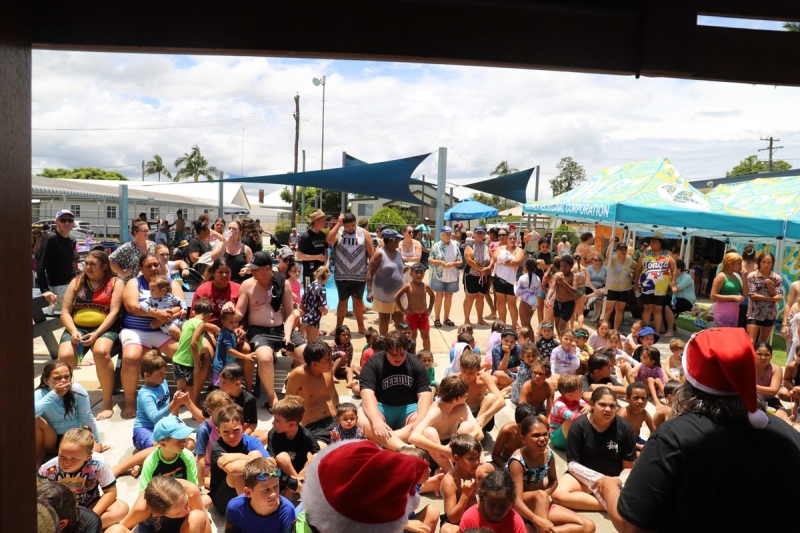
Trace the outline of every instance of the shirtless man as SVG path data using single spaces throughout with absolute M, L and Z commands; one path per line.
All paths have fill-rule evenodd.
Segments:
M 286 395 L 298 395 L 304 400 L 305 413 L 300 424 L 312 433 L 322 449 L 332 442 L 331 431 L 336 423 L 335 415 L 339 404 L 339 397 L 334 385 L 332 372 L 331 349 L 324 341 L 315 340 L 308 343 L 303 354 L 305 364 L 298 367 L 290 372 L 286 386 Z
M 521 429 L 522 423 L 527 417 L 536 415 L 535 408 L 529 404 L 525 403 L 521 403 L 516 407 L 515 414 L 515 421 L 506 423 L 499 431 L 492 451 L 492 463 L 496 469 L 505 469 L 506 463 L 516 450 L 524 445 L 523 437 L 521 435 Z
M 451 437 L 457 434 L 468 434 L 480 441 L 483 437 L 483 432 L 466 404 L 468 385 L 463 377 L 453 375 L 443 379 L 438 390 L 439 400 L 433 403 L 426 415 L 416 426 L 412 432 L 410 438 L 410 443 L 429 452 L 432 459 L 445 472 L 449 472 L 452 468 L 452 451 L 448 445 Z
M 643 423 L 647 425 L 651 433 L 656 429 L 653 419 L 646 409 L 648 394 L 647 389 L 643 383 L 635 382 L 628 385 L 626 392 L 626 399 L 628 405 L 621 408 L 618 414 L 621 418 L 625 419 L 632 427 L 636 437 L 637 457 L 646 443 L 646 440 L 640 437 L 641 428 Z
M 231 301 L 225 304 L 222 310 L 235 310 L 237 320 L 241 321 L 246 314 L 248 318 L 247 339 L 257 358 L 259 379 L 267 391 L 266 409 L 270 410 L 278 400 L 275 392 L 274 379 L 274 354 L 284 348 L 287 355 L 302 363 L 302 354 L 305 347 L 305 341 L 301 335 L 294 330 L 295 317 L 293 313 L 293 295 L 289 281 L 280 274 L 272 270 L 272 258 L 264 252 L 256 252 L 246 266 L 252 273 L 253 277 L 242 283 L 236 307 Z
M 562 332 L 570 328 L 570 321 L 574 312 L 575 304 L 575 297 L 577 289 L 575 285 L 575 277 L 572 271 L 574 264 L 574 258 L 568 254 L 560 258 L 560 271 L 554 275 L 550 290 L 547 297 L 547 305 L 553 307 L 556 324 L 557 333 L 560 339 Z
M 480 372 L 482 362 L 481 356 L 470 350 L 465 350 L 460 359 L 460 371 L 459 375 L 467 381 L 468 390 L 466 403 L 480 428 L 484 431 L 488 432 L 494 429 L 494 417 L 505 405 L 505 399 L 491 375 L 485 372 Z
M 421 333 L 423 344 L 423 349 L 430 351 L 431 347 L 429 318 L 435 301 L 435 294 L 431 287 L 423 281 L 424 276 L 427 269 L 422 263 L 415 263 L 410 268 L 412 281 L 404 285 L 395 295 L 394 299 L 397 306 L 405 316 L 405 320 L 409 324 L 413 341 L 416 342 L 417 331 Z M 407 296 L 408 306 L 403 305 L 403 296 Z M 430 298 L 426 303 L 426 296 Z

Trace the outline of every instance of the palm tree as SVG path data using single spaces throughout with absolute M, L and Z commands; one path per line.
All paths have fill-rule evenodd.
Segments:
M 160 182 L 161 173 L 162 174 L 169 178 L 173 178 L 170 172 L 164 164 L 162 159 L 160 155 L 155 154 L 152 160 L 147 162 L 145 168 L 144 172 L 147 177 L 154 174 L 158 174 L 158 181 Z
M 800 32 L 800 22 L 786 22 L 783 26 L 784 29 L 791 32 Z
M 198 145 L 194 145 L 191 151 L 176 159 L 175 164 L 179 169 L 173 180 L 177 182 L 192 177 L 196 183 L 202 175 L 209 181 L 213 181 L 214 178 L 220 176 L 220 171 L 216 167 L 208 165 L 208 162 L 202 155 Z
M 506 160 L 499 163 L 495 169 L 489 174 L 492 176 L 503 176 L 514 173 L 519 172 L 519 169 L 514 168 L 510 168 Z

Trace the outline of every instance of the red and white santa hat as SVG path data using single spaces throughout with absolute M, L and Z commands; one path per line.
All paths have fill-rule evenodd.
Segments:
M 756 356 L 753 344 L 745 330 L 741 328 L 714 328 L 699 332 L 693 335 L 685 347 L 683 362 L 684 373 L 688 382 L 698 389 L 709 394 L 721 396 L 740 396 L 746 406 L 750 423 L 754 428 L 764 428 L 768 422 L 767 414 L 758 409 L 758 397 L 756 387 Z
M 416 492 L 416 485 L 423 473 L 429 466 L 418 458 L 383 449 L 370 441 L 360 440 L 344 440 L 333 444 L 322 450 L 306 468 L 306 476 L 303 488 L 303 505 L 309 522 L 323 533 L 400 533 L 408 520 L 408 515 L 415 511 L 420 499 Z

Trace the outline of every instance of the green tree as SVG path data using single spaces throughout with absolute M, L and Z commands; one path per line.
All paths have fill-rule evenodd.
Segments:
M 293 225 L 291 221 L 287 219 L 281 219 L 275 224 L 274 235 L 278 242 L 282 245 L 288 245 L 289 240 L 289 236 L 291 232 Z
M 499 163 L 495 169 L 489 175 L 496 176 L 503 176 L 514 173 L 519 172 L 519 169 L 509 167 L 507 160 L 504 160 Z
M 179 169 L 173 179 L 176 183 L 189 178 L 193 178 L 194 182 L 198 182 L 200 177 L 204 177 L 209 181 L 213 181 L 215 177 L 219 178 L 220 170 L 213 166 L 209 166 L 208 162 L 202 155 L 198 145 L 194 145 L 191 151 L 176 159 L 174 166 Z
M 149 161 L 145 164 L 145 168 L 144 172 L 145 176 L 149 176 L 154 174 L 158 174 L 158 180 L 160 183 L 160 178 L 162 174 L 171 179 L 172 175 L 168 169 L 164 164 L 162 159 L 160 155 L 154 154 L 153 160 Z
M 552 245 L 553 251 L 555 251 L 555 247 L 558 242 L 561 242 L 561 235 L 567 235 L 569 241 L 571 245 L 571 249 L 574 254 L 574 251 L 580 242 L 580 238 L 574 229 L 567 225 L 562 223 L 557 227 L 553 235 L 553 239 Z
M 326 190 L 322 196 L 322 209 L 328 215 L 338 215 L 341 210 L 341 194 L 337 191 L 330 191 Z M 316 209 L 317 201 L 319 194 L 319 189 L 312 187 L 305 187 L 305 196 L 306 204 L 305 213 L 307 214 Z M 292 196 L 291 191 L 288 187 L 284 187 L 280 193 L 280 199 L 290 205 L 292 202 Z M 297 200 L 298 204 L 297 211 L 297 216 L 300 217 L 301 209 L 302 191 L 303 187 L 298 187 L 297 194 Z
M 795 32 L 800 32 L 800 22 L 786 22 L 783 26 L 784 29 L 788 31 Z
M 411 224 L 409 225 L 415 226 L 420 223 L 419 215 L 418 217 L 417 213 L 409 209 L 398 209 L 394 208 L 398 211 L 398 214 L 402 217 L 406 224 Z
M 501 211 L 515 207 L 519 204 L 512 200 L 500 197 L 501 196 L 487 194 L 478 192 L 471 195 L 471 198 L 476 201 L 495 208 Z
M 391 207 L 385 207 L 377 212 L 370 218 L 369 225 L 369 231 L 375 231 L 379 225 L 386 225 L 393 229 L 400 231 L 401 228 L 408 223 L 400 214 L 397 210 Z
M 585 169 L 570 157 L 563 157 L 557 165 L 557 169 L 559 170 L 559 174 L 549 181 L 552 190 L 553 196 L 557 196 L 565 192 L 572 190 L 582 182 L 586 180 L 586 174 Z
M 759 161 L 757 155 L 751 155 L 744 159 L 730 171 L 726 172 L 726 177 L 742 175 L 747 175 L 770 171 L 769 163 L 764 161 Z M 781 160 L 775 160 L 773 163 L 773 171 L 780 171 L 789 170 L 793 167 L 788 162 Z
M 57 179 L 71 179 L 100 180 L 126 181 L 129 179 L 118 172 L 114 171 L 107 171 L 99 168 L 87 167 L 79 167 L 81 168 L 70 169 L 62 168 L 54 169 L 46 168 L 39 173 L 38 176 Z

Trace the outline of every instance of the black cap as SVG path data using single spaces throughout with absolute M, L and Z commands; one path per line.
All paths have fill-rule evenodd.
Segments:
M 244 266 L 251 270 L 256 270 L 262 267 L 271 267 L 273 263 L 270 255 L 264 252 L 256 252 L 252 257 L 251 262 Z

